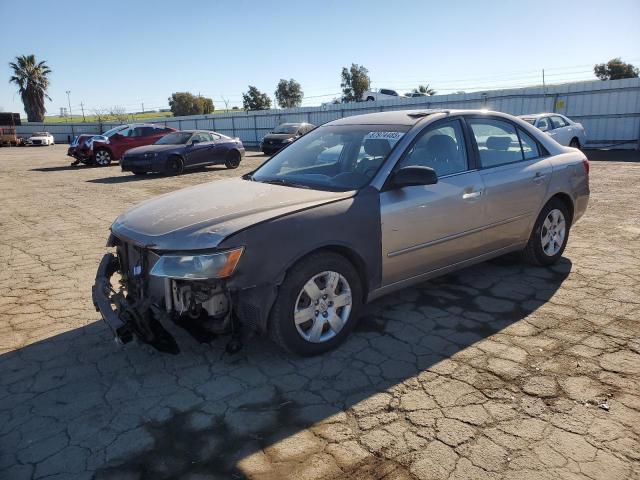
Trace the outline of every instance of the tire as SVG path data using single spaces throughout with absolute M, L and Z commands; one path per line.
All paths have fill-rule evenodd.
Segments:
M 101 167 L 109 166 L 113 160 L 112 155 L 110 151 L 106 149 L 97 149 L 94 154 L 94 161 L 93 163 Z
M 557 262 L 562 255 L 566 246 L 568 240 L 570 228 L 570 217 L 566 205 L 561 201 L 557 199 L 551 199 L 543 208 L 536 221 L 528 242 L 523 252 L 524 259 L 530 264 L 540 266 L 548 266 Z
M 166 165 L 165 170 L 168 175 L 179 175 L 183 173 L 184 169 L 184 164 L 182 158 L 175 156 L 171 156 L 167 161 Z
M 578 138 L 575 137 L 570 141 L 569 146 L 571 147 L 579 149 L 581 148 L 580 142 L 579 142 Z
M 229 169 L 236 169 L 240 165 L 241 157 L 239 152 L 234 150 L 235 151 L 230 151 L 227 155 L 225 159 L 225 166 Z
M 362 302 L 362 289 L 360 277 L 354 266 L 345 257 L 332 252 L 322 251 L 307 256 L 290 268 L 280 288 L 270 316 L 269 331 L 271 338 L 287 351 L 303 356 L 313 356 L 332 350 L 345 339 L 355 326 Z M 333 290 L 329 291 L 325 281 L 331 278 L 336 279 Z M 299 311 L 300 315 L 297 326 L 293 311 Z M 318 288 L 308 288 L 311 281 Z M 345 305 L 334 306 L 334 300 Z M 306 291 L 319 295 L 313 298 Z M 335 323 L 337 330 L 331 328 Z

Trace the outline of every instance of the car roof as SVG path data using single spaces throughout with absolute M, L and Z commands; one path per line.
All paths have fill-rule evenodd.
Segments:
M 523 115 L 519 115 L 519 118 L 541 118 L 541 117 L 554 115 L 559 116 L 563 116 L 564 118 L 564 115 L 558 113 L 548 112 L 546 113 L 529 114 Z
M 476 110 L 421 109 L 417 110 L 403 110 L 379 112 L 351 116 L 336 120 L 328 123 L 328 125 L 355 125 L 359 124 L 382 125 L 402 125 L 413 126 L 423 118 L 434 114 L 443 113 L 480 113 L 478 112 L 486 113 L 486 111 Z

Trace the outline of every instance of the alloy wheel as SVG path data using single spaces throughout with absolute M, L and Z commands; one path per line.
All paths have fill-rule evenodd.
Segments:
M 552 257 L 560 251 L 563 245 L 566 234 L 566 222 L 563 213 L 558 209 L 553 209 L 547 215 L 543 223 L 541 231 L 541 239 L 542 249 L 546 256 Z
M 328 341 L 337 335 L 347 323 L 352 307 L 352 297 L 351 288 L 345 277 L 339 273 L 332 271 L 325 271 L 310 278 L 298 294 L 294 309 L 293 315 L 296 328 L 300 336 L 305 340 L 312 343 L 320 343 Z
M 95 153 L 95 160 L 97 164 L 101 166 L 105 166 L 109 164 L 111 160 L 111 156 L 109 152 L 105 150 L 100 150 Z

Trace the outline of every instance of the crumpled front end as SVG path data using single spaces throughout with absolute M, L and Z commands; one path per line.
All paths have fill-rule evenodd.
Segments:
M 149 274 L 162 255 L 150 249 L 138 246 L 111 235 L 107 246 L 115 248 L 115 253 L 106 253 L 99 265 L 92 293 L 93 303 L 113 333 L 118 343 L 127 343 L 135 337 L 163 352 L 176 353 L 180 351 L 176 340 L 166 327 L 170 321 L 182 327 L 201 342 L 210 342 L 217 334 L 229 331 L 231 324 L 231 297 L 223 279 L 178 279 L 162 277 Z

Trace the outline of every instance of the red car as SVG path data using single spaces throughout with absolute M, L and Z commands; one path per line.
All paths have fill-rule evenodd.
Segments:
M 151 124 L 132 124 L 115 127 L 100 135 L 93 135 L 88 137 L 84 135 L 77 137 L 68 149 L 68 155 L 76 158 L 72 165 L 83 163 L 88 165 L 95 164 L 99 166 L 107 166 L 114 160 L 119 160 L 128 149 L 152 144 L 165 135 L 176 130 L 170 127 Z

